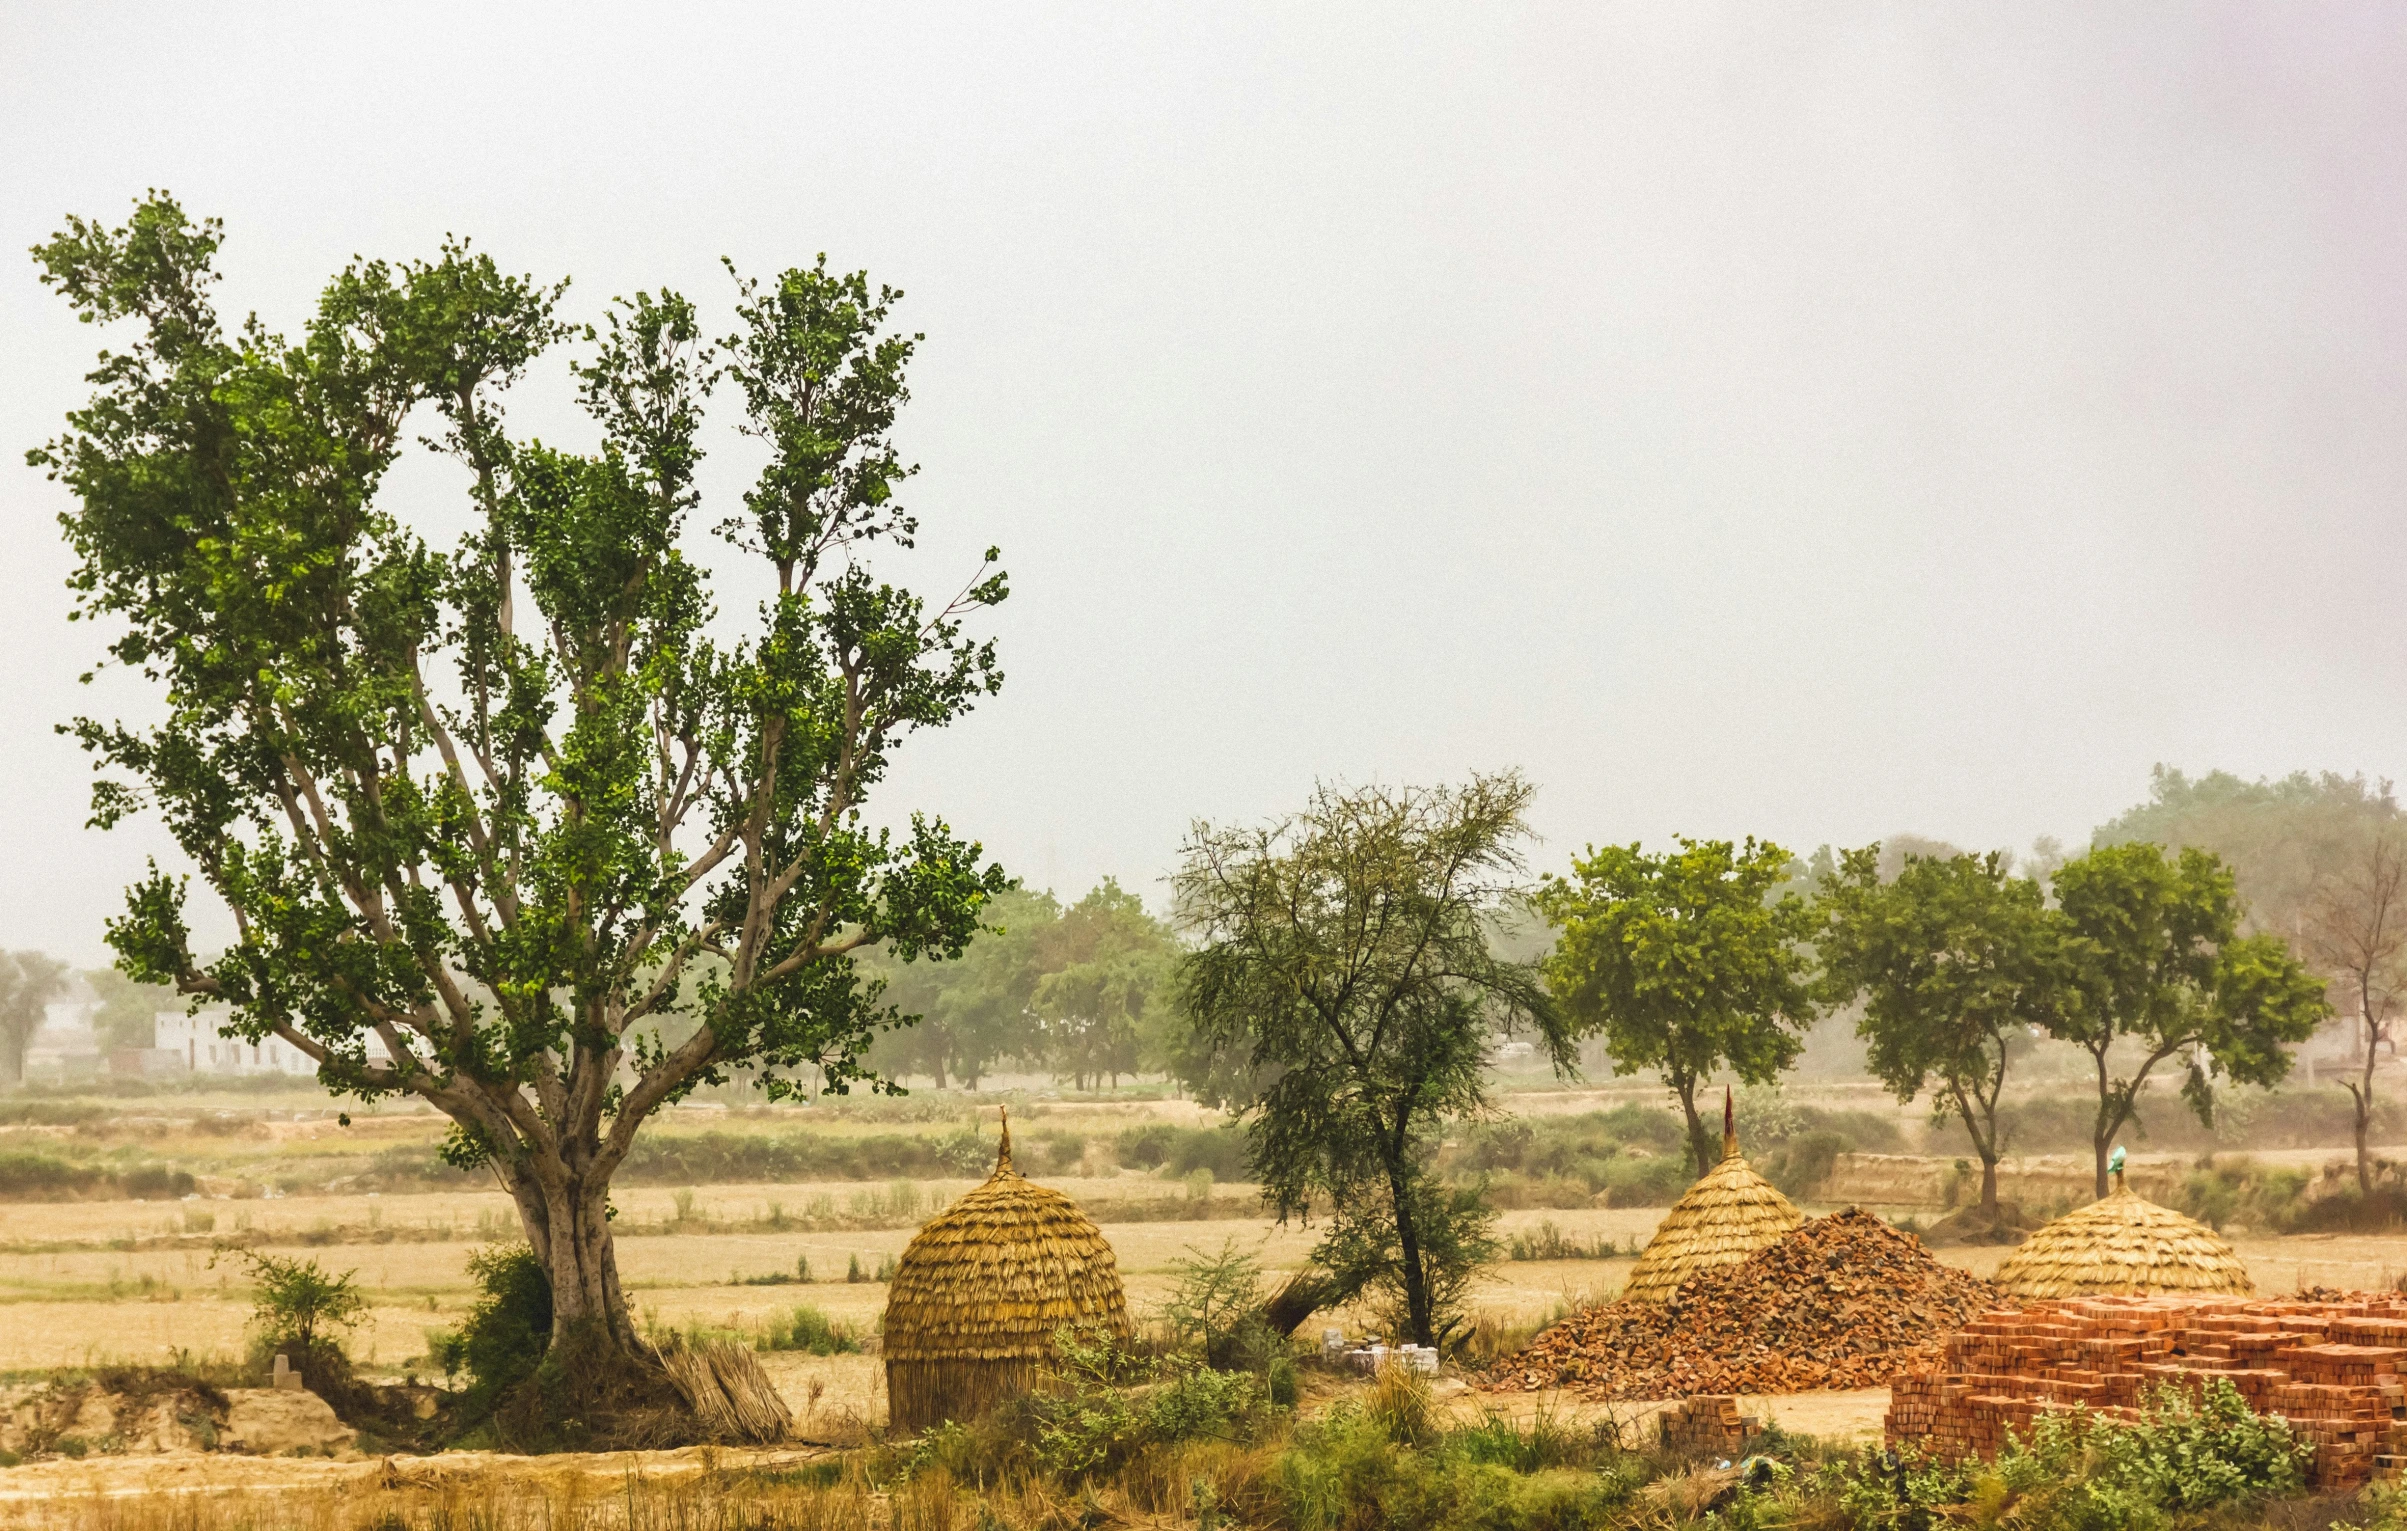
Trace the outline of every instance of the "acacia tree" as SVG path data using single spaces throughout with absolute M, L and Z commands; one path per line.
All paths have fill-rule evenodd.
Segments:
M 2326 874 L 2307 903 L 2303 921 L 2305 943 L 2312 958 L 2347 989 L 2355 1008 L 2355 1030 L 2364 1054 L 2358 1078 L 2341 1081 L 2353 1097 L 2356 1164 L 2361 1194 L 2372 1191 L 2370 1131 L 2374 1098 L 2374 1074 L 2380 1047 L 2393 1041 L 2391 1029 L 2398 1014 L 2401 985 L 2407 981 L 2407 852 L 2394 832 L 2384 829 L 2367 838 L 2340 870 Z
M 234 924 L 233 944 L 206 962 L 192 949 L 183 879 L 152 868 L 108 933 L 124 972 L 229 1006 L 239 1035 L 284 1038 L 340 1093 L 421 1096 L 454 1119 L 447 1156 L 498 1175 L 551 1282 L 555 1329 L 625 1355 L 634 1345 L 607 1221 L 610 1182 L 653 1112 L 740 1066 L 778 1093 L 806 1069 L 845 1087 L 876 1027 L 900 1020 L 846 958 L 862 946 L 958 953 L 1003 875 L 937 819 L 915 817 L 901 836 L 864 824 L 863 805 L 904 735 L 950 722 L 1000 683 L 991 646 L 962 636 L 962 617 L 1006 593 L 988 570 L 942 607 L 871 576 L 864 557 L 879 542 L 910 546 L 915 523 L 893 499 L 907 469 L 889 439 L 914 341 L 885 328 L 894 292 L 819 266 L 737 286 L 734 333 L 712 350 L 693 304 L 669 291 L 619 302 L 584 341 L 574 375 L 600 444 L 578 453 L 510 435 L 501 400 L 543 350 L 573 335 L 554 313 L 562 288 L 513 277 L 457 241 L 430 262 L 357 262 L 328 283 L 300 340 L 219 325 L 209 295 L 221 231 L 154 193 L 116 230 L 78 219 L 35 252 L 43 275 L 87 321 L 131 324 L 127 344 L 101 356 L 92 400 L 34 460 L 70 488 L 79 616 L 113 626 L 112 657 L 158 687 L 159 722 L 74 724 L 97 763 L 96 825 L 155 809 Z M 687 556 L 704 394 L 731 379 L 767 464 L 720 532 L 747 556 L 762 595 L 745 638 L 721 644 L 704 574 Z M 435 548 L 379 499 L 383 478 L 422 421 L 459 468 L 471 529 Z
M 2092 1056 L 2099 1098 L 2093 1128 L 2096 1195 L 2108 1194 L 2108 1157 L 2115 1137 L 2131 1119 L 2154 1067 L 2178 1057 L 2186 1069 L 2181 1093 L 2202 1121 L 2211 1123 L 2215 1079 L 2270 1086 L 2288 1074 L 2291 1046 L 2308 1038 L 2330 1011 L 2321 985 L 2274 935 L 2238 935 L 2241 914 L 2231 871 L 2212 853 L 2188 847 L 2172 860 L 2154 843 L 2130 842 L 2098 848 L 2057 868 L 2053 878 L 2066 984 L 2048 1025 L 2052 1034 L 2082 1047 Z M 2117 1044 L 2138 1063 L 2125 1074 L 2116 1069 Z
M 1870 1069 L 1904 1102 L 1935 1086 L 1934 1112 L 1952 1111 L 1961 1120 L 1982 1166 L 1981 1210 L 1994 1222 L 1998 1214 L 1997 1169 L 2001 1146 L 1997 1115 L 2013 1042 L 2049 1020 L 2060 988 L 2053 956 L 2051 923 L 2037 882 L 2010 876 L 2003 855 L 1908 856 L 1891 882 L 1882 880 L 1882 846 L 1845 852 L 1818 900 L 1822 999 L 1836 1006 L 1861 998 L 1865 1006 L 1857 1030 L 1867 1043 Z
M 1498 1030 L 1533 1026 L 1559 1071 L 1573 1066 L 1573 1040 L 1532 967 L 1500 958 L 1487 940 L 1492 917 L 1521 897 L 1528 785 L 1509 772 L 1439 789 L 1318 789 L 1305 811 L 1257 828 L 1193 827 L 1175 885 L 1180 909 L 1202 940 L 1181 966 L 1177 999 L 1208 1050 L 1245 1057 L 1261 1088 L 1243 1097 L 1252 1164 L 1281 1217 L 1309 1213 L 1317 1197 L 1335 1210 L 1315 1259 L 1336 1278 L 1330 1301 L 1382 1289 L 1418 1344 L 1438 1344 L 1462 1281 L 1484 1248 L 1488 1214 L 1476 1197 L 1439 1183 L 1430 1166 L 1440 1125 L 1485 1111 L 1485 1062 Z
M 1683 1108 L 1693 1165 L 1700 1175 L 1719 1158 L 1718 1142 L 1697 1111 L 1696 1091 L 1724 1066 L 1746 1084 L 1770 1084 L 1795 1060 L 1815 1011 L 1806 944 L 1813 934 L 1813 915 L 1803 898 L 1781 889 L 1794 858 L 1778 845 L 1748 839 L 1744 844 L 1680 839 L 1677 850 L 1649 857 L 1636 844 L 1595 849 L 1574 862 L 1571 879 L 1547 877 L 1535 904 L 1560 933 L 1543 969 L 1560 1006 L 1581 1031 L 1601 1031 L 1618 1074 L 1657 1069 Z
M 25 951 L 12 954 L 0 953 L 0 1066 L 4 1066 L 10 1083 L 23 1083 L 25 1060 L 30 1041 L 43 1024 L 49 1002 L 65 991 L 67 964 L 39 952 Z

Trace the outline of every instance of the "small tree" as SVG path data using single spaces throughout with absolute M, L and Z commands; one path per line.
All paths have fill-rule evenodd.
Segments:
M 332 1333 L 351 1330 L 366 1312 L 367 1300 L 354 1283 L 355 1271 L 333 1276 L 323 1270 L 315 1259 L 303 1260 L 244 1250 L 243 1256 L 257 1285 L 253 1309 L 253 1325 L 270 1351 L 286 1351 L 304 1375 L 321 1374 L 326 1363 L 342 1356 Z
M 1521 896 L 1528 785 L 1509 772 L 1435 790 L 1319 789 L 1304 812 L 1252 830 L 1195 826 L 1175 888 L 1203 943 L 1182 965 L 1178 1001 L 1209 1048 L 1242 1053 L 1266 1087 L 1245 1102 L 1252 1162 L 1281 1218 L 1308 1213 L 1316 1198 L 1337 1210 L 1337 1222 L 1315 1255 L 1339 1280 L 1338 1301 L 1368 1286 L 1388 1291 L 1417 1343 L 1439 1343 L 1452 1263 L 1477 1254 L 1491 1212 L 1436 1183 L 1430 1164 L 1440 1126 L 1485 1111 L 1485 1061 L 1500 1030 L 1532 1025 L 1560 1071 L 1572 1066 L 1572 1041 L 1533 968 L 1499 958 L 1486 939 L 1490 918 Z
M 2098 1095 L 2093 1131 L 2096 1195 L 2108 1194 L 2108 1156 L 2116 1136 L 2131 1119 L 2154 1067 L 2178 1057 L 2186 1067 L 2182 1095 L 2203 1122 L 2211 1123 L 2215 1079 L 2270 1086 L 2288 1074 L 2291 1046 L 2308 1038 L 2330 1011 L 2321 985 L 2273 935 L 2238 936 L 2240 910 L 2231 873 L 2215 855 L 2191 847 L 2172 860 L 2156 845 L 2136 842 L 2098 847 L 2058 868 L 2051 882 L 2058 904 L 2066 989 L 2048 1024 L 2052 1034 L 2082 1047 L 2093 1059 Z M 2120 1043 L 2139 1058 L 2128 1074 L 2116 1073 L 2113 1053 Z
M 1935 1086 L 1934 1114 L 1952 1111 L 1961 1120 L 1982 1165 L 1981 1210 L 1993 1220 L 1997 1215 L 1998 1109 L 2013 1043 L 2049 1020 L 2060 987 L 2053 960 L 2052 927 L 2038 883 L 2010 876 L 2002 854 L 1907 857 L 1892 882 L 1881 880 L 1882 847 L 1848 851 L 1820 897 L 1822 998 L 1833 1005 L 1864 1000 L 1858 1032 L 1867 1042 L 1870 1068 L 1904 1102 Z
M 2324 877 L 2307 903 L 2303 936 L 2308 952 L 2321 968 L 2343 986 L 2354 1006 L 2356 1039 L 2364 1051 L 2357 1079 L 2342 1079 L 2353 1099 L 2356 1166 L 2361 1193 L 2373 1189 L 2369 1137 L 2374 1098 L 2374 1074 L 2381 1046 L 2393 1043 L 2392 1026 L 2398 1014 L 2402 984 L 2407 982 L 2407 851 L 2396 832 L 2386 829 L 2367 837 L 2343 868 Z
M 1715 1071 L 1726 1067 L 1746 1084 L 1769 1084 L 1795 1060 L 1815 1012 L 1807 947 L 1815 917 L 1802 897 L 1777 891 L 1789 879 L 1791 853 L 1772 843 L 1681 840 L 1676 851 L 1648 857 L 1637 844 L 1591 849 L 1568 879 L 1548 877 L 1535 902 L 1561 935 L 1544 968 L 1549 987 L 1573 1025 L 1602 1032 L 1618 1075 L 1655 1068 L 1675 1093 L 1684 1114 L 1692 1164 L 1700 1175 L 1718 1159 L 1718 1141 L 1699 1114 L 1695 1095 Z
M 26 951 L 12 954 L 0 953 L 0 1066 L 5 1068 L 8 1083 L 22 1084 L 29 1043 L 44 1023 L 49 1002 L 65 991 L 67 964 L 38 952 Z

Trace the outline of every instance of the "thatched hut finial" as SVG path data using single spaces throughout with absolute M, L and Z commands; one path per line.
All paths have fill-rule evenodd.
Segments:
M 1722 1155 L 1725 1160 L 1738 1155 L 1738 1144 L 1734 1123 L 1734 1114 L 1731 1090 L 1726 1084 L 1725 1091 L 1725 1108 Z
M 918 1431 L 949 1419 L 968 1420 L 1031 1390 L 1041 1369 L 1055 1359 L 1055 1336 L 1064 1329 L 1100 1329 L 1125 1338 L 1131 1326 L 1114 1253 L 1093 1222 L 1063 1193 L 1021 1177 L 1012 1166 L 1006 1114 L 994 1174 L 921 1227 L 898 1261 L 882 1326 L 891 1425 L 898 1431 Z

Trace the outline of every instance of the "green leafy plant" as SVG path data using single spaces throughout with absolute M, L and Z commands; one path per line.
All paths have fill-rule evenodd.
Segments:
M 252 1318 L 255 1333 L 266 1352 L 284 1352 L 293 1366 L 312 1378 L 329 1363 L 342 1364 L 344 1354 L 335 1336 L 354 1328 L 367 1310 L 367 1299 L 355 1284 L 356 1271 L 333 1276 L 314 1259 L 303 1260 L 250 1249 L 239 1253 L 255 1283 Z
M 852 1327 L 832 1320 L 821 1310 L 809 1304 L 798 1304 L 786 1313 L 772 1318 L 758 1348 L 773 1351 L 798 1351 L 820 1356 L 858 1352 L 861 1348 L 860 1338 Z

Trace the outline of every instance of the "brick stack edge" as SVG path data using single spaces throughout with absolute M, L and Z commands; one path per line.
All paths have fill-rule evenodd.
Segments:
M 2331 1301 L 2206 1297 L 2094 1297 L 2034 1302 L 2021 1309 L 1986 1312 L 1948 1340 L 1938 1371 L 1897 1378 L 1885 1426 L 1889 1443 L 1913 1442 L 1944 1458 L 1994 1457 L 2009 1430 L 2027 1436 L 2037 1415 L 2081 1405 L 2104 1418 L 2133 1421 L 2143 1397 L 2166 1383 L 2195 1389 L 2211 1377 L 2225 1377 L 2257 1413 L 2282 1416 L 2315 1448 L 2309 1482 L 2324 1488 L 2353 1488 L 2377 1476 L 2395 1480 L 2407 1464 L 2407 1389 L 2399 1373 L 2407 1355 L 2407 1296 L 2366 1292 Z
M 1737 1395 L 1695 1395 L 1676 1404 L 1660 1415 L 1662 1445 L 1668 1450 L 1688 1454 L 1735 1450 L 1747 1439 L 1762 1432 L 1758 1418 L 1740 1415 Z

